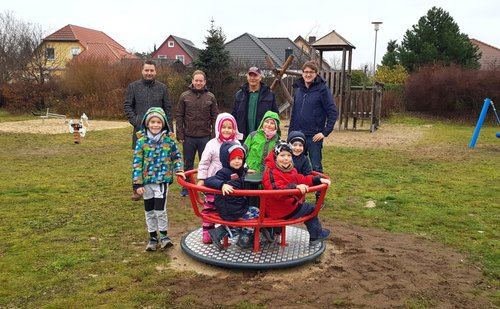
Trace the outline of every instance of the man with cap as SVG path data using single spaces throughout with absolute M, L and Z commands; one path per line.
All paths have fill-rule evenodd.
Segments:
M 239 129 L 243 136 L 243 142 L 249 134 L 257 129 L 264 115 L 268 111 L 279 113 L 275 95 L 267 85 L 262 81 L 262 77 L 260 69 L 256 67 L 250 67 L 247 73 L 247 83 L 243 84 L 235 95 L 232 114 L 235 118 Z

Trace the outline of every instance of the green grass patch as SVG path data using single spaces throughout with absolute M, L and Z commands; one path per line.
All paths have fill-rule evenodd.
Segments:
M 76 307 L 152 307 L 181 308 L 196 304 L 197 300 L 187 297 L 178 300 L 166 290 L 159 295 L 154 287 L 170 277 L 183 276 L 171 270 L 159 273 L 157 266 L 168 267 L 169 259 L 163 254 L 143 254 L 146 237 L 142 204 L 129 201 L 131 170 L 130 129 L 89 132 L 80 145 L 74 145 L 70 134 L 47 135 L 0 133 L 0 169 L 2 173 L 0 180 L 0 307 Z M 493 135 L 499 128 L 486 126 L 482 131 L 475 150 L 467 149 L 473 129 L 470 125 L 446 123 L 399 115 L 387 123 L 409 126 L 433 125 L 418 144 L 401 149 L 372 149 L 362 150 L 328 146 L 324 150 L 325 171 L 335 182 L 326 199 L 335 207 L 327 207 L 322 213 L 322 219 L 338 219 L 365 226 L 374 226 L 391 231 L 409 233 L 444 244 L 469 254 L 472 261 L 482 263 L 485 274 L 493 286 L 498 286 L 500 275 L 500 221 L 498 216 L 500 209 L 500 141 Z M 174 183 L 169 198 L 169 224 L 182 225 L 195 220 L 187 200 L 178 198 L 180 187 Z M 424 308 L 430 305 L 427 301 L 414 299 L 406 302 L 407 308 Z M 0 110 L 0 122 L 31 119 L 27 116 L 11 116 Z M 347 299 L 332 300 L 332 307 L 351 307 Z M 265 308 L 243 302 L 236 308 Z M 363 207 L 369 199 L 377 203 L 375 208 Z

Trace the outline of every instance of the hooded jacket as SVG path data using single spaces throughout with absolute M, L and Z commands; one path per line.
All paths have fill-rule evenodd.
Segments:
M 151 107 L 144 115 L 140 128 L 137 132 L 137 141 L 133 161 L 133 173 L 132 178 L 133 188 L 136 189 L 147 184 L 173 183 L 173 174 L 179 172 L 183 172 L 183 162 L 182 155 L 177 146 L 174 135 L 171 131 L 165 113 L 162 108 Z M 161 115 L 163 119 L 164 126 L 157 142 L 147 135 L 146 119 L 150 113 L 157 113 Z
M 179 98 L 175 116 L 176 118 L 176 136 L 178 140 L 185 140 L 185 136 L 194 137 L 205 137 L 209 136 L 214 137 L 214 128 L 215 122 L 218 112 L 218 106 L 215 96 L 205 88 L 201 90 L 196 89 L 191 83 L 188 90 L 182 93 Z
M 246 161 L 249 169 L 254 170 L 261 174 L 265 169 L 264 161 L 267 156 L 281 136 L 280 123 L 280 119 L 278 114 L 271 111 L 267 111 L 264 115 L 259 125 L 258 129 L 250 134 L 247 138 L 244 143 L 248 150 L 248 156 Z M 268 140 L 265 135 L 262 126 L 267 118 L 271 118 L 275 120 L 277 125 L 277 133 L 272 139 Z
M 314 176 L 310 175 L 306 176 L 299 174 L 294 167 L 290 172 L 284 172 L 278 169 L 276 165 L 276 155 L 272 150 L 265 159 L 266 169 L 263 176 L 262 183 L 264 191 L 265 190 L 295 189 L 298 184 L 304 184 L 309 186 L 313 185 L 317 185 L 321 183 L 321 176 Z M 284 195 L 268 196 L 260 201 L 266 206 L 266 216 L 267 216 L 273 219 L 280 219 L 290 217 L 297 209 L 299 207 L 302 196 L 298 194 L 299 195 Z
M 293 162 L 294 166 L 297 170 L 298 173 L 304 175 L 310 175 L 312 172 L 312 166 L 309 159 L 307 155 L 307 149 L 305 143 L 304 145 L 303 152 L 298 156 L 296 156 L 292 153 Z M 296 137 L 301 137 L 304 141 L 306 140 L 305 136 L 302 132 L 298 131 L 290 131 L 288 134 L 287 142 L 291 143 L 291 140 Z
M 250 133 L 248 126 L 248 112 L 249 90 L 248 82 L 241 86 L 239 91 L 235 95 L 232 114 L 237 121 L 241 133 L 243 133 L 243 141 Z M 260 123 L 266 112 L 271 111 L 279 113 L 278 107 L 277 107 L 275 95 L 267 85 L 261 81 L 260 84 L 256 115 L 256 124 Z
M 215 124 L 215 133 L 216 137 L 210 140 L 206 145 L 201 157 L 198 165 L 198 169 L 197 178 L 203 180 L 207 178 L 215 175 L 222 167 L 219 154 L 221 146 L 223 142 L 220 137 L 221 135 L 220 128 L 224 120 L 228 119 L 232 119 L 235 124 L 236 128 L 232 128 L 236 132 L 233 141 L 240 145 L 239 139 L 242 139 L 242 134 L 238 130 L 236 122 L 234 118 L 231 114 L 227 113 L 222 113 L 217 116 Z
M 223 167 L 213 176 L 205 179 L 205 186 L 214 189 L 221 190 L 223 185 L 226 184 L 230 185 L 235 189 L 244 189 L 244 183 L 245 169 L 244 167 L 245 161 L 244 157 L 242 167 L 237 170 L 233 169 L 230 165 L 230 152 L 236 148 L 242 149 L 245 152 L 243 147 L 238 142 L 224 142 L 220 148 L 220 160 Z M 221 218 L 228 221 L 236 221 L 242 217 L 247 212 L 249 208 L 246 196 L 224 195 L 216 194 L 214 203 L 218 213 Z
M 318 75 L 308 89 L 303 78 L 298 79 L 293 86 L 295 88 L 294 97 L 294 102 L 291 114 L 289 131 L 301 131 L 307 136 L 312 136 L 318 133 L 322 133 L 326 137 L 333 131 L 337 116 L 337 110 L 332 95 L 323 78 Z

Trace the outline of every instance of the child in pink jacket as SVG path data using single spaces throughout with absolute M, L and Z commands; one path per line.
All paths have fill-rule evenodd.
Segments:
M 238 130 L 235 118 L 230 113 L 222 113 L 217 116 L 215 124 L 215 138 L 211 139 L 206 145 L 201 157 L 198 167 L 198 171 L 197 175 L 198 181 L 197 185 L 204 185 L 204 180 L 216 174 L 222 167 L 219 155 L 220 147 L 223 142 L 232 141 L 240 144 L 238 140 L 242 140 L 243 136 Z M 207 192 L 203 206 L 202 214 L 208 214 L 216 211 L 214 204 L 215 195 Z M 208 244 L 212 243 L 208 231 L 214 228 L 214 224 L 210 222 L 203 220 L 203 243 Z

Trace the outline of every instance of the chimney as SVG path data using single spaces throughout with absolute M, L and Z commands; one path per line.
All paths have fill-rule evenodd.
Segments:
M 308 43 L 310 44 L 316 41 L 316 36 L 309 36 Z
M 289 56 L 293 54 L 293 49 L 290 47 L 289 47 L 285 49 L 285 60 L 286 62 L 286 58 L 287 60 Z

